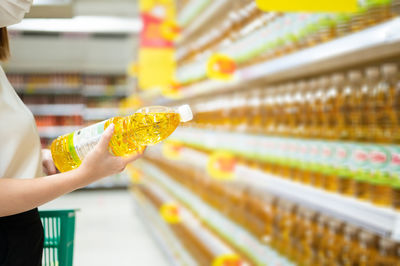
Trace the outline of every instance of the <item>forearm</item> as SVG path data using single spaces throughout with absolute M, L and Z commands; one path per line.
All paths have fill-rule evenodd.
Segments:
M 83 181 L 86 178 L 83 178 L 84 172 L 77 169 L 67 172 L 33 179 L 22 179 L 0 178 L 0 217 L 20 213 L 32 209 L 63 195 L 86 185 Z

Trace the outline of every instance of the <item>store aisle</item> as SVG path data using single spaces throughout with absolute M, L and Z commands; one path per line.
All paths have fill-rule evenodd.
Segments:
M 75 208 L 80 209 L 77 215 L 74 261 L 74 266 L 92 265 L 101 266 L 117 265 L 120 266 L 165 266 L 169 265 L 166 260 L 163 254 L 149 234 L 143 224 L 136 215 L 135 207 L 129 194 L 127 191 L 79 191 L 64 196 L 42 207 L 41 209 L 54 209 Z

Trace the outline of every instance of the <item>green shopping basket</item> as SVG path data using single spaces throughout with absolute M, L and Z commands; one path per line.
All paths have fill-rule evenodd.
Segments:
M 75 234 L 75 214 L 76 210 L 43 210 L 39 212 L 44 230 L 44 246 L 42 262 L 43 266 L 72 266 L 73 262 L 74 232 Z

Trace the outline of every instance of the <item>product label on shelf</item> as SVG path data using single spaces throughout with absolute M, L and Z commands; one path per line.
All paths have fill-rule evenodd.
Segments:
M 162 145 L 162 153 L 167 159 L 174 160 L 180 160 L 181 158 L 181 153 L 184 146 L 183 145 L 183 144 L 177 141 L 167 140 Z
M 324 142 L 322 145 L 321 150 L 323 161 L 324 163 L 329 164 L 333 163 L 335 154 L 335 147 L 332 143 L 328 142 Z
M 92 150 L 99 141 L 103 132 L 104 132 L 104 126 L 106 122 L 107 121 L 104 121 L 97 123 L 88 127 L 78 130 L 73 133 L 73 145 L 75 149 L 77 155 L 81 161 L 82 161 L 85 156 Z
M 390 154 L 389 153 L 386 149 L 381 146 L 370 146 L 369 157 L 372 167 L 379 169 L 385 168 L 389 162 L 390 158 Z
M 221 180 L 231 180 L 235 178 L 235 174 L 236 160 L 234 156 L 231 153 L 223 151 L 218 151 L 212 154 L 211 154 L 207 163 L 207 170 L 211 177 Z
M 390 157 L 390 161 L 388 165 L 389 171 L 392 172 L 400 172 L 400 147 L 398 146 L 390 146 L 389 149 Z
M 370 166 L 369 157 L 369 153 L 368 148 L 364 145 L 354 145 L 352 148 L 352 164 L 357 167 L 360 168 L 368 169 Z
M 335 154 L 334 158 L 335 164 L 337 164 L 339 166 L 349 166 L 350 149 L 350 145 L 348 144 L 344 144 L 336 143 L 335 146 Z
M 212 263 L 212 266 L 240 266 L 244 265 L 241 260 L 239 256 L 235 254 L 223 254 L 225 255 L 221 255 L 215 258 Z
M 173 224 L 180 223 L 181 221 L 179 205 L 177 203 L 173 202 L 169 202 L 162 205 L 160 209 L 160 214 L 164 221 L 165 221 L 168 223 Z

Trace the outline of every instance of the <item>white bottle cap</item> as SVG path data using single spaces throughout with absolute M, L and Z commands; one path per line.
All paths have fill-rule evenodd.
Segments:
M 186 105 L 179 106 L 178 109 L 177 109 L 180 116 L 180 121 L 183 122 L 187 122 L 193 119 L 193 114 L 189 105 L 185 104 Z

